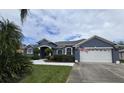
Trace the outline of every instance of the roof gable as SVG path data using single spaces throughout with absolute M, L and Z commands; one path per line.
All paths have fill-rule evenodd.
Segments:
M 77 44 L 74 46 L 76 47 L 86 43 L 87 42 L 88 42 L 93 39 L 97 39 L 106 43 L 110 45 L 116 45 L 116 44 L 112 42 L 101 37 L 95 35 L 95 36 L 92 37 Z
M 51 43 L 56 45 L 56 44 L 46 39 L 43 39 L 38 42 L 36 43 L 41 44 L 50 44 Z
M 39 47 L 40 46 L 46 45 L 54 48 L 54 47 L 58 46 L 56 44 L 46 39 L 44 39 L 40 40 L 39 42 L 37 42 Z
M 50 41 L 46 39 L 43 39 L 37 42 L 38 43 L 47 42 L 51 42 Z
M 24 48 L 26 49 L 30 48 L 34 48 L 33 45 L 28 45 Z

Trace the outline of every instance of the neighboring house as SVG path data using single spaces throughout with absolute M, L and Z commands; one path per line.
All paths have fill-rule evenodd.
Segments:
M 25 47 L 25 54 L 29 55 L 33 55 L 33 51 L 34 47 L 33 45 L 29 45 Z
M 120 60 L 124 60 L 124 49 L 120 50 L 119 51 L 119 56 Z
M 117 46 L 119 50 L 119 56 L 120 60 L 124 60 L 124 45 L 120 44 L 118 45 Z
M 53 55 L 73 55 L 75 57 L 75 61 L 82 62 L 98 62 L 115 63 L 119 60 L 119 51 L 117 47 L 115 46 L 118 45 L 114 43 L 98 36 L 94 36 L 88 39 L 83 39 L 75 41 L 68 41 L 52 42 L 51 41 L 44 39 L 39 41 L 38 43 L 38 47 L 40 50 L 40 55 L 43 59 L 46 55 L 45 50 L 46 48 L 50 48 L 53 49 Z
M 21 44 L 20 48 L 16 51 L 19 53 L 20 53 L 24 54 L 26 45 L 25 44 Z

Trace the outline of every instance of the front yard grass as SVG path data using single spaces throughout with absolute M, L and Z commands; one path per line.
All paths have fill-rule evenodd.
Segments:
M 31 74 L 28 76 L 24 78 L 19 82 L 22 83 L 62 83 L 66 82 L 67 79 L 72 68 L 73 67 L 67 66 L 59 66 L 45 65 L 33 65 L 33 70 L 32 74 Z

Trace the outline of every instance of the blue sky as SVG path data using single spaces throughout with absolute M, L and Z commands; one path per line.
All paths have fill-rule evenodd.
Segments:
M 105 38 L 112 41 L 120 41 L 120 40 L 124 41 L 124 10 L 89 10 L 83 9 L 77 10 L 56 10 L 46 10 L 40 9 L 38 10 L 30 10 L 30 11 L 23 25 L 21 25 L 20 19 L 19 10 L 0 10 L 0 16 L 8 19 L 11 21 L 15 22 L 16 24 L 20 26 L 25 37 L 23 42 L 26 44 L 33 44 L 42 39 L 45 38 L 54 42 L 56 41 L 71 40 L 76 40 L 84 38 L 86 39 L 94 35 L 97 35 Z

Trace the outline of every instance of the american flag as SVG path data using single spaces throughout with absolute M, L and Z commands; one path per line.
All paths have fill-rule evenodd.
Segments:
M 80 51 L 88 52 L 88 49 L 84 48 L 80 48 Z

